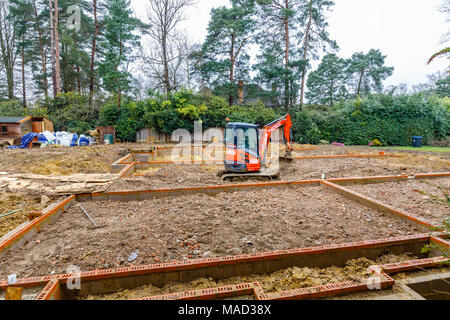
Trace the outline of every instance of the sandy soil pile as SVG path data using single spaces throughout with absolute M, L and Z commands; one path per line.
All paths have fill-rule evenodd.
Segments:
M 68 175 L 76 173 L 92 174 L 93 173 L 110 173 L 110 164 L 128 153 L 128 149 L 127 145 L 115 145 L 111 146 L 76 147 L 70 148 L 12 150 L 0 150 L 0 171 L 11 173 L 31 173 L 41 175 Z

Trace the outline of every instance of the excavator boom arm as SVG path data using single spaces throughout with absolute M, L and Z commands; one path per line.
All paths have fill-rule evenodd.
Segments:
M 290 114 L 288 114 L 283 117 L 265 126 L 262 130 L 260 141 L 260 151 L 261 163 L 266 163 L 267 154 L 267 150 L 269 145 L 272 133 L 279 128 L 283 127 L 284 141 L 287 146 L 287 152 L 292 152 L 292 135 L 291 130 L 292 126 L 292 122 Z

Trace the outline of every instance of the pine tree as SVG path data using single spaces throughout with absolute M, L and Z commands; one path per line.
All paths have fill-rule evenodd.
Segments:
M 47 65 L 49 49 L 49 18 L 48 3 L 36 0 L 10 0 L 10 17 L 17 28 L 18 50 L 19 55 L 26 60 L 26 64 L 31 71 L 33 76 L 33 81 L 37 86 L 37 94 L 44 96 L 45 100 L 48 100 L 48 78 Z M 24 67 L 21 72 L 24 73 Z
M 348 73 L 351 78 L 354 89 L 354 93 L 357 97 L 363 94 L 369 94 L 373 92 L 381 92 L 383 89 L 382 81 L 393 75 L 394 68 L 385 66 L 385 60 L 386 56 L 383 56 L 380 50 L 371 49 L 367 54 L 361 53 L 355 53 L 348 62 L 349 64 Z
M 49 0 L 49 7 L 50 27 L 51 49 L 52 71 L 53 90 L 54 98 L 61 92 L 61 77 L 60 60 L 60 56 L 59 19 L 59 0 Z
M 334 50 L 338 48 L 337 43 L 330 39 L 328 31 L 327 32 L 328 23 L 326 19 L 326 14 L 334 4 L 334 1 L 326 0 L 306 0 L 308 1 L 303 1 L 300 7 L 301 14 L 299 17 L 299 22 L 303 28 L 299 37 L 302 39 L 302 58 L 304 62 L 304 67 L 302 71 L 302 76 L 300 94 L 300 105 L 303 105 L 306 75 L 307 71 L 306 68 L 310 59 L 317 59 L 319 51 L 325 51 L 329 47 Z
M 334 54 L 327 54 L 323 59 L 317 70 L 310 73 L 307 82 L 308 91 L 306 95 L 309 103 L 319 104 L 333 106 L 336 101 L 343 99 L 347 96 L 347 86 L 348 76 L 346 72 L 347 62 L 345 59 L 340 58 Z
M 62 13 L 60 17 L 61 47 L 61 69 L 63 88 L 64 93 L 74 91 L 80 92 L 89 85 L 89 71 L 90 59 L 89 52 L 90 38 L 94 31 L 94 22 L 89 16 L 83 13 L 90 11 L 90 6 L 85 0 L 60 0 L 60 6 Z M 79 7 L 80 19 L 79 29 L 71 27 L 69 19 L 73 15 L 79 12 L 68 11 L 71 6 L 75 6 Z
M 297 81 L 299 72 L 303 67 L 303 63 L 299 58 L 298 51 L 295 46 L 296 42 L 295 34 L 298 33 L 300 26 L 298 22 L 300 11 L 300 6 L 303 0 L 257 0 L 259 7 L 259 24 L 264 26 L 259 33 L 257 39 L 262 51 L 261 55 L 258 56 L 258 62 L 254 68 L 258 73 L 256 80 L 261 83 L 269 93 L 260 93 L 267 95 L 272 99 L 276 99 L 280 97 L 278 90 L 283 87 L 284 89 L 283 97 L 285 110 L 292 107 L 295 102 L 298 85 Z
M 99 65 L 99 74 L 102 79 L 103 86 L 107 91 L 117 93 L 118 95 L 118 106 L 120 107 L 121 103 L 122 93 L 126 92 L 130 89 L 131 75 L 127 69 L 128 65 L 133 59 L 132 54 L 134 49 L 138 44 L 140 37 L 136 32 L 137 27 L 142 23 L 139 20 L 133 17 L 133 13 L 131 9 L 129 0 L 110 0 L 107 5 L 107 14 L 104 20 L 105 28 L 104 40 L 101 41 L 99 49 L 102 55 L 102 59 Z
M 26 80 L 25 70 L 27 63 L 33 59 L 33 43 L 32 41 L 34 34 L 29 31 L 33 30 L 33 21 L 31 17 L 32 7 L 30 1 L 16 0 L 10 0 L 9 14 L 8 19 L 14 24 L 15 35 L 17 39 L 16 46 L 17 53 L 20 57 L 21 62 L 22 98 L 23 107 L 26 108 L 27 103 Z
M 14 21 L 9 17 L 10 13 L 8 3 L 5 1 L 0 1 L 0 53 L 2 68 L 5 73 L 7 85 L 7 91 L 5 95 L 7 96 L 9 100 L 14 99 L 15 95 L 14 88 L 15 90 L 14 81 L 14 69 L 17 57 L 17 39 L 15 35 L 15 28 Z
M 233 104 L 237 88 L 236 83 L 236 79 L 244 81 L 249 78 L 249 62 L 250 58 L 246 51 L 252 40 L 252 34 L 255 27 L 255 21 L 254 17 L 255 3 L 253 0 L 231 0 L 231 8 L 223 7 L 212 9 L 211 14 L 211 19 L 208 26 L 208 33 L 202 49 L 203 54 L 202 69 L 202 76 L 216 89 L 216 93 L 228 96 L 229 105 Z

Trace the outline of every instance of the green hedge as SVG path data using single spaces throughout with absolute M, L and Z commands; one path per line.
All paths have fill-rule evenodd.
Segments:
M 156 96 L 137 102 L 129 101 L 125 103 L 119 109 L 115 103 L 106 104 L 100 111 L 100 125 L 105 126 L 111 125 L 116 126 L 117 136 L 124 141 L 134 141 L 137 132 L 143 128 L 152 127 L 161 133 L 170 134 L 178 129 L 186 129 L 192 133 L 194 130 L 194 121 L 203 121 L 203 128 L 218 127 L 225 127 L 227 117 L 230 121 L 255 123 L 261 126 L 274 120 L 279 114 L 273 109 L 266 108 L 260 105 L 252 106 L 234 106 L 230 107 L 225 99 L 215 96 L 207 97 L 187 91 L 181 91 L 172 95 L 167 99 L 161 96 Z
M 46 102 L 38 102 L 32 107 L 23 109 L 19 101 L 0 102 L 0 116 L 43 115 L 54 121 L 55 129 L 81 133 L 99 126 L 116 126 L 117 137 L 124 141 L 135 141 L 136 133 L 144 128 L 152 127 L 162 133 L 170 134 L 177 129 L 186 129 L 193 133 L 194 121 L 201 120 L 204 128 L 225 126 L 227 117 L 234 122 L 243 122 L 254 123 L 262 126 L 282 116 L 284 112 L 276 109 L 266 108 L 262 105 L 240 106 L 228 106 L 226 99 L 215 96 L 207 97 L 184 90 L 172 95 L 168 98 L 158 95 L 138 102 L 128 97 L 123 98 L 122 106 L 118 109 L 116 98 L 99 94 L 94 96 L 94 103 L 90 106 L 88 94 L 72 93 L 60 94 L 57 99 Z M 426 145 L 431 139 L 442 140 L 450 135 L 450 99 L 419 94 L 398 96 L 386 95 L 374 95 L 367 98 L 347 101 L 330 108 L 321 106 L 307 106 L 301 111 L 294 109 L 290 111 L 293 119 L 293 128 L 294 140 L 301 143 L 310 143 L 317 144 L 321 140 L 341 142 L 350 145 L 366 145 L 376 138 L 386 145 L 411 145 L 411 136 L 423 136 Z
M 385 95 L 376 95 L 363 99 L 356 99 L 342 103 L 327 111 L 320 110 L 316 107 L 311 107 L 301 113 L 296 114 L 294 124 L 296 133 L 301 133 L 296 139 L 302 142 L 316 143 L 317 140 L 314 123 L 319 131 L 320 139 L 332 142 L 340 142 L 350 145 L 366 145 L 374 139 L 378 139 L 385 145 L 411 145 L 411 136 L 423 136 L 425 145 L 432 139 L 443 140 L 449 135 L 449 99 L 441 99 L 420 94 L 399 96 Z M 308 136 L 302 126 L 314 131 L 314 136 Z M 304 115 L 302 113 L 307 113 L 313 123 Z

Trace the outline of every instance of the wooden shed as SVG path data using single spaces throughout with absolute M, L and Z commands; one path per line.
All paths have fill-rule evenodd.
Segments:
M 29 132 L 40 133 L 46 131 L 54 132 L 54 127 L 53 123 L 49 120 L 43 117 L 0 117 L 0 142 L 7 142 L 11 145 L 14 144 L 14 140 L 21 138 L 24 135 Z

